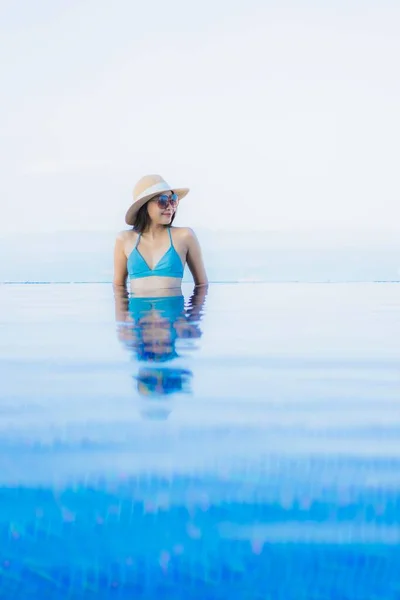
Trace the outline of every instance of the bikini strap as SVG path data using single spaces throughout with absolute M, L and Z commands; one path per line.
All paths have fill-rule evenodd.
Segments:
M 137 238 L 136 244 L 135 245 L 135 249 L 136 249 L 139 243 L 141 237 L 141 233 L 140 232 Z
M 171 245 L 173 248 L 173 242 L 172 238 L 171 229 L 169 226 L 168 229 L 170 240 Z

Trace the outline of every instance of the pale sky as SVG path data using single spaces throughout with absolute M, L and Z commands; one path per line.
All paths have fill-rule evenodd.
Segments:
M 400 229 L 400 32 L 400 3 L 396 0 L 246 0 L 204 0 L 200 2 L 152 0 L 0 0 L 1 93 L 0 98 L 0 181 L 1 207 L 0 232 L 76 229 L 122 230 L 134 183 L 145 173 L 161 173 L 174 187 L 190 186 L 191 192 L 182 202 L 176 224 L 217 229 L 278 230 L 317 228 Z

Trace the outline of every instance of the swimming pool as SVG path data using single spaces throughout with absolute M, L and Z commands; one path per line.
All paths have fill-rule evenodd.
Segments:
M 123 299 L 116 303 L 109 284 L 2 285 L 0 289 L 0 446 L 0 598 L 38 598 L 295 599 L 395 600 L 400 596 L 400 285 L 392 284 L 259 284 L 212 284 L 206 297 L 192 296 L 191 285 L 184 286 L 184 299 L 151 303 L 134 316 Z

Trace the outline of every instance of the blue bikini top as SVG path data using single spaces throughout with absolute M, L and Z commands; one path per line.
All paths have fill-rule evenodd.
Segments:
M 181 260 L 174 247 L 171 234 L 170 227 L 168 231 L 170 239 L 170 247 L 160 259 L 153 269 L 150 268 L 140 252 L 138 246 L 141 238 L 141 234 L 139 234 L 136 244 L 129 256 L 127 260 L 127 268 L 130 279 L 142 278 L 152 276 L 159 276 L 179 278 L 183 277 L 184 268 Z

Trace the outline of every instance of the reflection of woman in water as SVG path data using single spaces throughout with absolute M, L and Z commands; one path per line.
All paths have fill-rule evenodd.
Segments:
M 143 396 L 157 396 L 161 394 L 168 395 L 172 393 L 189 391 L 189 385 L 192 374 L 190 370 L 168 365 L 170 361 L 178 356 L 176 345 L 177 340 L 196 339 L 202 335 L 199 325 L 208 286 L 197 286 L 194 290 L 185 309 L 182 296 L 175 296 L 163 295 L 155 298 L 129 297 L 123 287 L 116 288 L 115 299 L 116 316 L 118 337 L 125 347 L 134 352 L 137 361 L 146 364 L 140 369 L 136 379 L 138 392 Z M 161 290 L 159 294 L 166 294 L 165 290 Z
M 207 291 L 206 287 L 195 288 L 186 309 L 182 301 L 182 311 L 174 314 L 168 305 L 168 310 L 162 311 L 162 307 L 157 305 L 163 300 L 169 300 L 175 297 L 163 296 L 153 299 L 142 299 L 147 301 L 141 303 L 141 313 L 136 312 L 137 307 L 122 287 L 115 290 L 115 313 L 119 339 L 126 347 L 135 350 L 138 361 L 164 362 L 176 357 L 175 340 L 184 338 L 195 339 L 201 336 L 199 324 Z
M 125 220 L 133 228 L 122 232 L 117 236 L 114 253 L 114 285 L 116 304 L 116 315 L 119 326 L 119 338 L 134 350 L 139 361 L 146 361 L 146 368 L 142 368 L 137 376 L 138 390 L 142 395 L 170 394 L 175 391 L 184 391 L 187 387 L 191 372 L 184 369 L 154 367 L 155 362 L 159 365 L 176 357 L 175 343 L 177 338 L 198 337 L 200 333 L 195 323 L 205 297 L 208 282 L 198 241 L 192 229 L 172 227 L 179 201 L 189 192 L 188 188 L 172 189 L 160 176 L 150 175 L 142 178 L 136 185 L 133 193 L 134 201 L 126 213 Z M 195 286 L 191 310 L 185 313 L 181 284 L 185 264 L 187 264 L 194 280 Z M 129 299 L 126 285 L 129 278 Z

